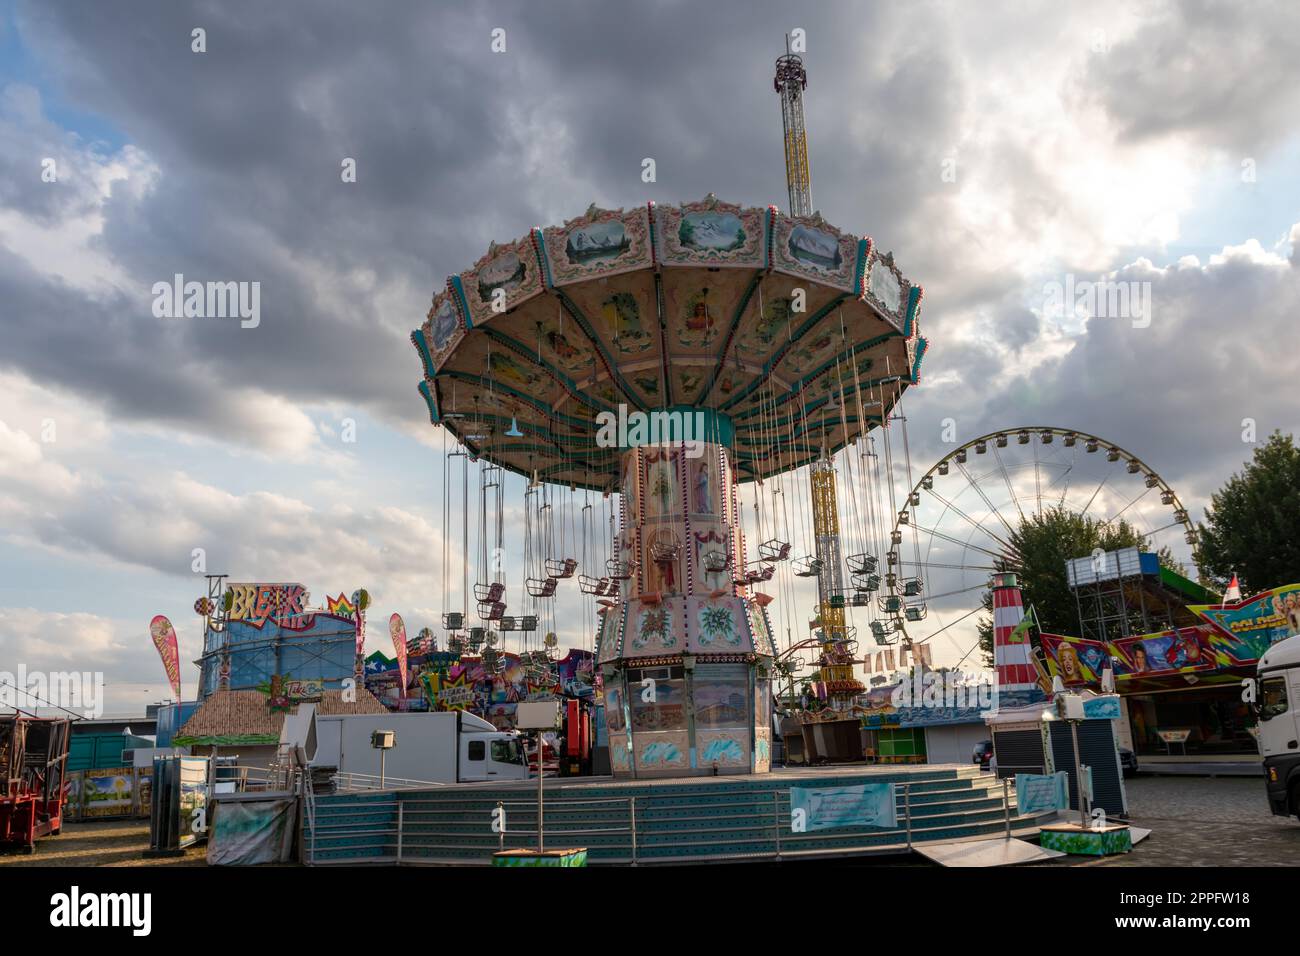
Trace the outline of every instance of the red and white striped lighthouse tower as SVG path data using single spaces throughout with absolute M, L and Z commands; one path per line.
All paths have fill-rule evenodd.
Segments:
M 995 663 L 997 674 L 997 688 L 1000 693 L 1027 690 L 1037 687 L 1037 671 L 1033 662 L 1031 645 L 1028 633 L 1023 633 L 1013 640 L 1012 632 L 1024 617 L 1023 599 L 1015 573 L 997 573 L 992 576 L 991 582 L 993 609 Z

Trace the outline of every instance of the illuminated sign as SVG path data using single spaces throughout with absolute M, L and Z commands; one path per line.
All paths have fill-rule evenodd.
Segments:
M 296 629 L 310 627 L 315 617 L 306 611 L 309 595 L 305 587 L 299 584 L 231 584 L 226 593 L 227 611 L 226 616 L 228 621 L 248 623 L 259 629 L 269 620 L 281 626 Z

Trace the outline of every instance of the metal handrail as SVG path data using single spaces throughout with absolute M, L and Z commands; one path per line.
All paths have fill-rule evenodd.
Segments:
M 340 772 L 331 776 L 338 792 L 375 791 L 425 789 L 447 786 L 443 783 L 385 776 L 381 779 L 378 775 L 349 772 Z
M 409 818 L 446 813 L 462 814 L 464 810 L 420 809 L 406 806 L 413 800 L 402 800 L 395 793 L 392 800 L 367 804 L 366 809 L 397 808 L 396 825 L 374 828 L 356 828 L 340 829 L 338 824 L 313 825 L 311 856 L 314 862 L 316 833 L 335 838 L 362 835 L 395 836 L 396 850 L 394 859 L 401 863 L 404 849 L 412 845 L 420 845 L 425 834 L 408 834 L 405 829 Z M 545 827 L 545 835 L 559 837 L 629 833 L 633 867 L 639 864 L 639 845 L 640 829 L 637 818 L 637 796 L 589 799 L 573 798 L 557 799 L 554 803 L 586 806 L 618 804 L 627 806 L 628 825 L 622 826 L 562 828 Z M 775 846 L 774 859 L 780 860 L 792 851 L 782 840 L 801 839 L 804 834 L 782 833 L 789 825 L 789 788 L 773 787 L 750 791 L 763 804 L 770 796 L 773 814 L 768 823 L 755 822 L 754 828 L 772 833 Z M 913 781 L 895 782 L 902 792 L 895 795 L 896 801 L 902 798 L 901 817 L 893 828 L 879 827 L 844 828 L 839 830 L 839 836 L 853 835 L 845 830 L 862 830 L 862 835 L 896 833 L 904 835 L 909 849 L 915 846 L 915 823 L 931 815 L 915 816 L 912 797 Z M 539 832 L 534 828 L 508 828 L 497 832 L 499 849 L 505 849 L 505 837 L 535 838 Z M 1010 837 L 1012 830 L 1012 800 L 1008 782 L 1003 779 L 1002 800 L 1006 836 Z M 536 800 L 496 800 L 492 806 L 537 808 Z M 987 789 L 979 799 L 989 799 L 993 796 Z

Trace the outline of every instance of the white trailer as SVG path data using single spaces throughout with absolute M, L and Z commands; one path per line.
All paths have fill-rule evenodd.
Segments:
M 1294 635 L 1272 645 L 1259 660 L 1257 708 L 1260 750 L 1263 756 L 1268 799 L 1274 815 L 1300 815 L 1300 635 Z
M 376 731 L 394 731 L 393 748 L 383 752 L 383 771 L 386 779 L 444 784 L 528 779 L 529 773 L 517 733 L 503 732 L 475 715 L 455 711 L 374 715 L 315 715 L 315 754 L 308 757 L 311 767 L 336 767 L 340 773 L 380 776 L 382 752 L 372 746 L 371 735 Z

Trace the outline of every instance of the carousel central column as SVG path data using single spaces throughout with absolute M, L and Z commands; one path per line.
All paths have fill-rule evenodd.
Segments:
M 764 607 L 772 598 L 756 590 L 772 577 L 771 565 L 747 569 L 744 560 L 729 419 L 710 411 L 687 408 L 648 413 L 682 425 L 666 442 L 651 424 L 640 442 L 630 428 L 622 461 L 620 527 L 616 539 L 620 592 L 602 601 L 598 658 L 604 687 L 612 769 L 619 776 L 680 776 L 694 774 L 766 772 L 770 767 L 770 669 L 775 652 Z

